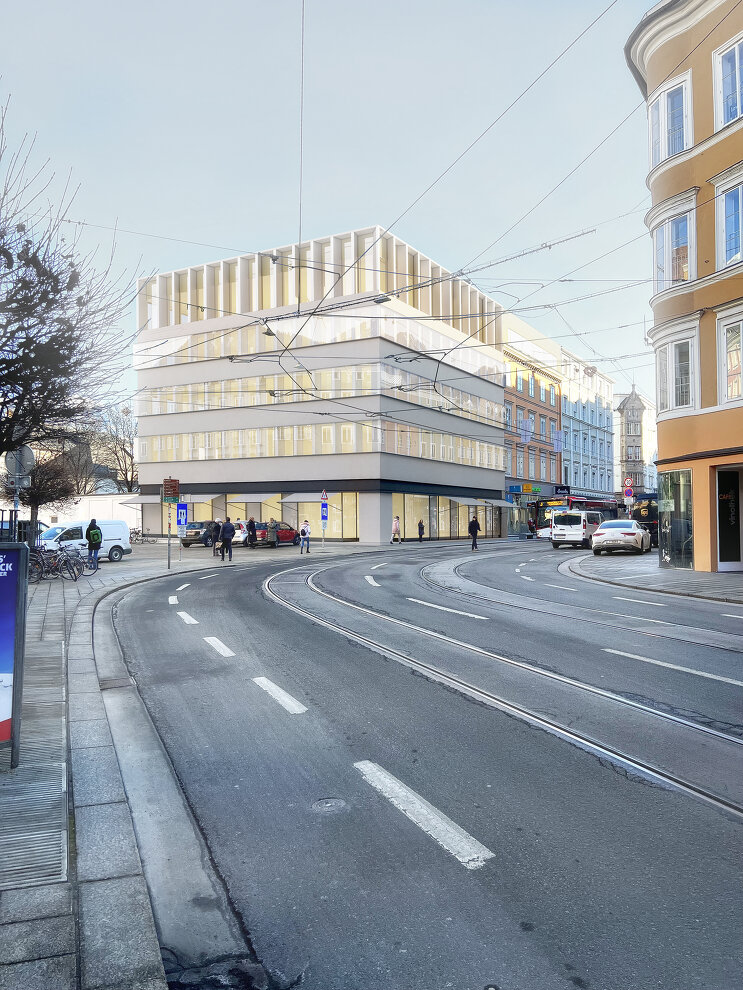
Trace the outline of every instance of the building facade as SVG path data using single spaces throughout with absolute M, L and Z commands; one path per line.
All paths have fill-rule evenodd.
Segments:
M 624 46 L 628 64 L 647 102 L 650 163 L 647 181 L 653 204 L 645 220 L 654 243 L 654 328 L 649 332 L 656 359 L 660 565 L 710 570 L 743 570 L 743 400 L 741 384 L 741 337 L 743 321 L 743 7 L 732 0 L 665 0 L 650 9 Z
M 613 401 L 614 380 L 600 372 L 592 365 L 561 347 L 562 387 L 562 484 L 569 487 L 571 494 L 593 496 L 612 496 L 615 490 L 614 467 Z
M 154 276 L 140 283 L 135 364 L 138 378 L 139 472 L 144 527 L 161 533 L 167 524 L 159 493 L 164 477 L 178 478 L 190 519 L 273 517 L 292 523 L 308 518 L 315 535 L 321 534 L 321 492 L 329 494 L 327 538 L 377 543 L 389 537 L 393 515 L 399 515 L 404 534 L 417 536 L 419 519 L 432 539 L 465 536 L 473 510 L 487 535 L 506 535 L 503 356 L 496 346 L 497 303 L 401 241 L 375 227 Z
M 655 465 L 657 454 L 657 431 L 655 406 L 644 396 L 637 392 L 633 384 L 631 393 L 614 393 L 614 478 L 618 496 L 622 495 L 625 481 L 630 478 L 635 495 L 657 491 L 657 471 Z
M 514 502 L 514 510 L 510 515 L 509 526 L 510 536 L 529 533 L 527 504 L 538 497 L 554 495 L 555 485 L 561 483 L 561 379 L 559 369 L 559 347 L 513 315 L 505 312 L 499 320 L 498 342 L 506 364 L 505 392 L 506 484 L 509 499 Z

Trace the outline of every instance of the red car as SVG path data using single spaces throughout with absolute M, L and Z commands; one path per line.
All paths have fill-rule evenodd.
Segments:
M 300 537 L 298 531 L 284 522 L 278 522 L 278 529 L 279 545 L 288 544 L 296 546 L 300 544 Z M 258 545 L 269 546 L 267 538 L 268 522 L 256 522 L 256 536 Z

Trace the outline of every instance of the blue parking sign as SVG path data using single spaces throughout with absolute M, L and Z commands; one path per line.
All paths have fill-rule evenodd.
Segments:
M 187 522 L 187 510 L 188 508 L 187 503 L 177 503 L 177 526 L 186 526 Z
M 323 501 L 321 505 L 321 520 L 328 520 L 328 502 Z

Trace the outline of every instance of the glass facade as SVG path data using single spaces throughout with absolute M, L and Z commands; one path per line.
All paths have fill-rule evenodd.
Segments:
M 661 566 L 693 569 L 693 524 L 692 501 L 692 473 L 689 469 L 658 474 L 658 505 L 660 562 Z

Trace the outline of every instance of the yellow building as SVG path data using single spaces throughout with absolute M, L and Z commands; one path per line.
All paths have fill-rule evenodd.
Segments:
M 647 179 L 653 204 L 645 220 L 653 240 L 654 274 L 654 325 L 650 337 L 656 356 L 660 565 L 692 568 L 702 571 L 743 570 L 743 405 L 741 371 L 741 334 L 743 330 L 743 5 L 733 0 L 665 0 L 650 9 L 624 46 L 628 64 L 647 102 L 650 169 Z

